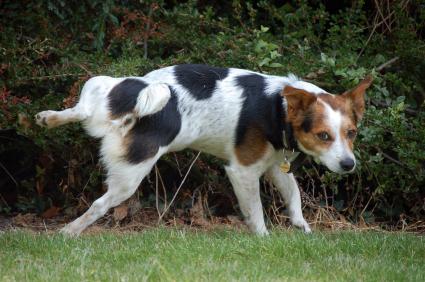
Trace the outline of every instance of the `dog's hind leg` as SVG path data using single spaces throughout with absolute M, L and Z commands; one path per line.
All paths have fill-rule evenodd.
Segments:
M 255 170 L 239 165 L 234 164 L 234 165 L 224 167 L 234 189 L 234 191 L 238 200 L 240 208 L 245 218 L 245 221 L 251 231 L 259 235 L 269 235 L 265 225 L 263 211 L 260 197 L 259 184 L 259 176 Z
M 273 165 L 267 172 L 267 177 L 271 180 L 282 196 L 287 205 L 289 212 L 290 219 L 292 224 L 302 229 L 306 233 L 310 233 L 311 230 L 308 224 L 304 218 L 302 213 L 300 192 L 299 191 L 298 185 L 293 174 L 291 173 L 283 173 L 277 165 Z
M 89 118 L 95 110 L 99 110 L 99 108 L 104 108 L 103 102 L 110 88 L 116 83 L 116 79 L 104 76 L 99 76 L 89 79 L 83 86 L 78 103 L 75 107 L 66 109 L 62 111 L 55 111 L 51 110 L 43 111 L 35 115 L 35 119 L 37 124 L 44 127 L 51 128 L 74 122 L 81 122 Z
M 66 109 L 62 111 L 55 111 L 51 110 L 43 111 L 39 113 L 35 116 L 36 123 L 40 126 L 50 128 L 52 128 L 73 122 L 79 122 L 85 120 L 88 116 L 77 106 L 72 108 Z
M 118 205 L 130 197 L 137 189 L 140 183 L 149 172 L 160 156 L 162 154 L 158 153 L 155 156 L 140 163 L 135 165 L 127 163 L 128 162 L 115 163 L 109 167 L 107 180 L 106 180 L 108 188 L 107 192 L 93 203 L 89 209 L 81 216 L 63 228 L 60 232 L 71 235 L 78 235 L 87 227 L 105 214 L 109 209 Z

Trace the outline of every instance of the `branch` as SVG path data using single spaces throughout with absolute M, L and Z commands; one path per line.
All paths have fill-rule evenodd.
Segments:
M 177 190 L 172 199 L 170 203 L 165 209 L 158 219 L 158 223 L 161 222 L 162 219 L 169 209 L 173 203 L 177 196 L 177 195 L 179 192 L 184 183 L 192 168 L 199 156 L 200 156 L 201 152 L 199 152 L 195 158 L 194 158 L 185 175 Z
M 18 183 L 13 176 L 1 162 L 0 161 L 0 166 L 6 173 L 11 179 L 15 184 L 17 186 L 19 186 Z
M 391 105 L 385 102 L 381 101 L 372 101 L 370 102 L 376 106 L 381 107 L 386 107 L 386 108 L 391 106 Z M 411 108 L 406 107 L 404 110 L 404 112 L 412 116 L 417 116 L 419 112 Z
M 380 65 L 376 68 L 376 71 L 380 72 L 384 69 L 388 67 L 394 63 L 399 60 L 399 57 L 395 57 L 386 62 Z
M 384 157 L 394 163 L 398 165 L 407 169 L 413 173 L 415 173 L 409 166 L 402 162 L 392 157 L 384 152 L 383 151 L 382 149 L 376 146 L 373 147 Z

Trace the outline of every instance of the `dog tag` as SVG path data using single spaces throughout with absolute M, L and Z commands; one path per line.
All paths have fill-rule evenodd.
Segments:
M 284 161 L 286 162 L 282 162 L 280 165 L 280 170 L 285 173 L 288 173 L 290 169 L 290 162 L 288 161 Z

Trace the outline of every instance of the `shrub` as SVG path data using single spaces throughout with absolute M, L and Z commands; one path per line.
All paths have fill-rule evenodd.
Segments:
M 367 111 L 359 133 L 356 152 L 360 164 L 355 175 L 344 176 L 333 175 L 315 164 L 309 164 L 299 173 L 300 181 L 306 193 L 321 203 L 332 204 L 339 211 L 352 219 L 381 220 L 396 222 L 403 214 L 418 218 L 424 215 L 424 148 L 425 130 L 424 97 L 425 49 L 423 40 L 425 9 L 419 1 L 402 1 L 387 8 L 361 2 L 351 5 L 343 3 L 319 4 L 315 1 L 290 2 L 280 6 L 270 1 L 217 1 L 212 7 L 192 0 L 185 3 L 151 2 L 143 3 L 104 1 L 83 1 L 77 5 L 62 1 L 41 0 L 34 2 L 5 1 L 1 7 L 0 124 L 1 140 L 21 140 L 0 143 L 2 169 L 2 206 L 0 212 L 29 211 L 41 212 L 51 205 L 63 207 L 74 205 L 82 197 L 92 200 L 102 192 L 103 174 L 97 156 L 97 143 L 83 134 L 78 124 L 49 131 L 36 127 L 29 120 L 39 110 L 69 107 L 76 98 L 83 82 L 92 75 L 103 74 L 116 76 L 141 75 L 156 68 L 179 63 L 207 63 L 211 65 L 246 68 L 272 74 L 283 75 L 292 72 L 337 94 L 352 87 L 367 74 L 372 73 L 375 81 L 367 97 Z M 187 186 L 201 185 L 201 194 L 207 195 L 215 213 L 231 209 L 236 199 L 226 190 L 230 187 L 220 166 L 221 162 L 204 155 L 199 162 L 197 170 L 202 172 L 191 177 Z M 166 171 L 165 176 L 168 187 L 177 187 L 180 180 L 174 157 L 165 157 L 158 165 Z M 11 170 L 16 160 L 31 168 L 22 174 Z M 190 162 L 193 154 L 188 152 L 176 156 L 179 164 Z M 144 194 L 156 193 L 153 183 L 146 180 Z M 183 193 L 176 207 L 183 207 L 191 192 Z M 264 194 L 265 201 L 275 201 L 266 188 Z M 218 187 L 219 192 L 213 193 L 210 187 Z

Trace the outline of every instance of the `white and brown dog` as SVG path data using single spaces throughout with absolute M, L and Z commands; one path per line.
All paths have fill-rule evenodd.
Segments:
M 190 148 L 208 153 L 224 159 L 228 162 L 225 169 L 232 184 L 242 212 L 250 229 L 257 234 L 267 234 L 259 191 L 259 178 L 266 172 L 285 200 L 292 223 L 307 232 L 312 232 L 302 215 L 300 194 L 295 178 L 289 170 L 290 164 L 300 155 L 309 154 L 333 171 L 339 173 L 353 172 L 356 163 L 353 153 L 353 142 L 356 136 L 356 125 L 361 119 L 365 108 L 364 97 L 365 90 L 370 86 L 372 80 L 369 76 L 353 89 L 341 95 L 335 96 L 312 84 L 302 81 L 291 75 L 287 77 L 272 76 L 241 69 L 212 67 L 204 65 L 177 65 L 156 70 L 142 77 L 115 78 L 104 76 L 93 77 L 85 83 L 78 103 L 75 107 L 61 111 L 42 111 L 35 116 L 39 125 L 51 128 L 68 123 L 81 121 L 90 135 L 102 139 L 101 148 L 102 160 L 107 169 L 107 192 L 93 203 L 87 212 L 61 230 L 66 233 L 78 234 L 113 207 L 118 205 L 132 195 L 160 157 L 168 152 Z

